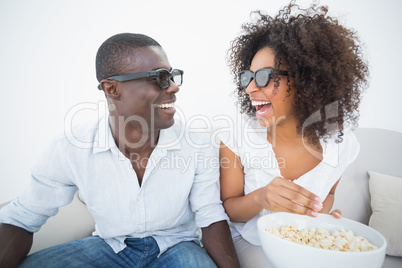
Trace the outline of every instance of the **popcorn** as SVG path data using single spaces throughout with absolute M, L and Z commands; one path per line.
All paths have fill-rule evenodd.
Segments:
M 276 228 L 266 229 L 266 231 L 274 235 L 286 240 L 300 244 L 305 245 L 311 246 L 317 248 L 332 250 L 336 251 L 353 252 L 360 252 L 373 250 L 378 248 L 369 242 L 366 238 L 359 236 L 355 236 L 351 230 L 347 232 L 343 230 L 333 232 L 332 234 L 327 230 L 323 228 L 317 230 L 314 228 L 299 230 L 295 226 L 287 225 L 283 225 L 279 230 Z

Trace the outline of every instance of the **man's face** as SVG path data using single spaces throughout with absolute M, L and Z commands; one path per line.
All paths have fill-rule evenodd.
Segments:
M 178 93 L 179 87 L 171 80 L 169 87 L 163 90 L 159 87 L 156 79 L 152 77 L 116 83 L 116 86 L 119 87 L 120 97 L 118 100 L 113 102 L 116 107 L 114 114 L 118 116 L 122 116 L 126 122 L 124 123 L 134 126 L 141 126 L 144 131 L 146 126 L 150 130 L 158 130 L 168 128 L 173 125 L 175 109 L 165 104 L 173 104 L 176 99 L 175 93 Z M 159 47 L 145 47 L 135 49 L 125 63 L 126 66 L 121 74 L 145 72 L 162 68 L 169 70 L 171 69 L 167 56 L 163 49 Z

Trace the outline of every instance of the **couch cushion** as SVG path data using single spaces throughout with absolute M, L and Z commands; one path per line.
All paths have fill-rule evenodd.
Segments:
M 370 218 L 369 225 L 381 233 L 387 239 L 387 247 L 386 254 L 394 256 L 402 256 L 402 234 L 400 224 L 402 221 L 402 179 L 395 177 L 369 171 L 370 180 L 369 181 L 369 186 L 371 197 L 372 214 Z
M 355 132 L 357 138 L 360 144 L 360 152 L 357 158 L 345 171 L 336 190 L 335 197 L 335 202 L 332 209 L 337 208 L 341 210 L 344 217 L 367 224 L 372 212 L 370 202 L 371 202 L 368 183 L 369 177 L 367 172 L 370 170 L 398 177 L 402 177 L 402 165 L 399 163 L 402 158 L 402 133 L 389 130 L 365 128 L 358 128 Z

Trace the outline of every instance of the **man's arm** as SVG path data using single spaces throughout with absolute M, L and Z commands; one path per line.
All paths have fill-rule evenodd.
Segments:
M 229 267 L 231 268 L 240 267 L 238 259 L 233 243 L 228 225 L 226 221 L 221 221 L 213 223 L 209 226 L 202 229 L 202 241 L 205 249 L 210 256 L 218 267 Z
M 32 245 L 33 239 L 33 233 L 29 232 L 22 228 L 7 224 L 0 224 L 0 267 L 15 267 L 26 257 L 29 252 Z

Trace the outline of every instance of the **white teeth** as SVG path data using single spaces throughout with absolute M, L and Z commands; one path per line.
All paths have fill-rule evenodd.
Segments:
M 270 104 L 270 102 L 264 101 L 252 101 L 252 105 L 254 106 L 261 105 Z
M 174 108 L 174 103 L 168 103 L 164 104 L 158 105 L 158 108 L 166 109 L 169 108 Z

